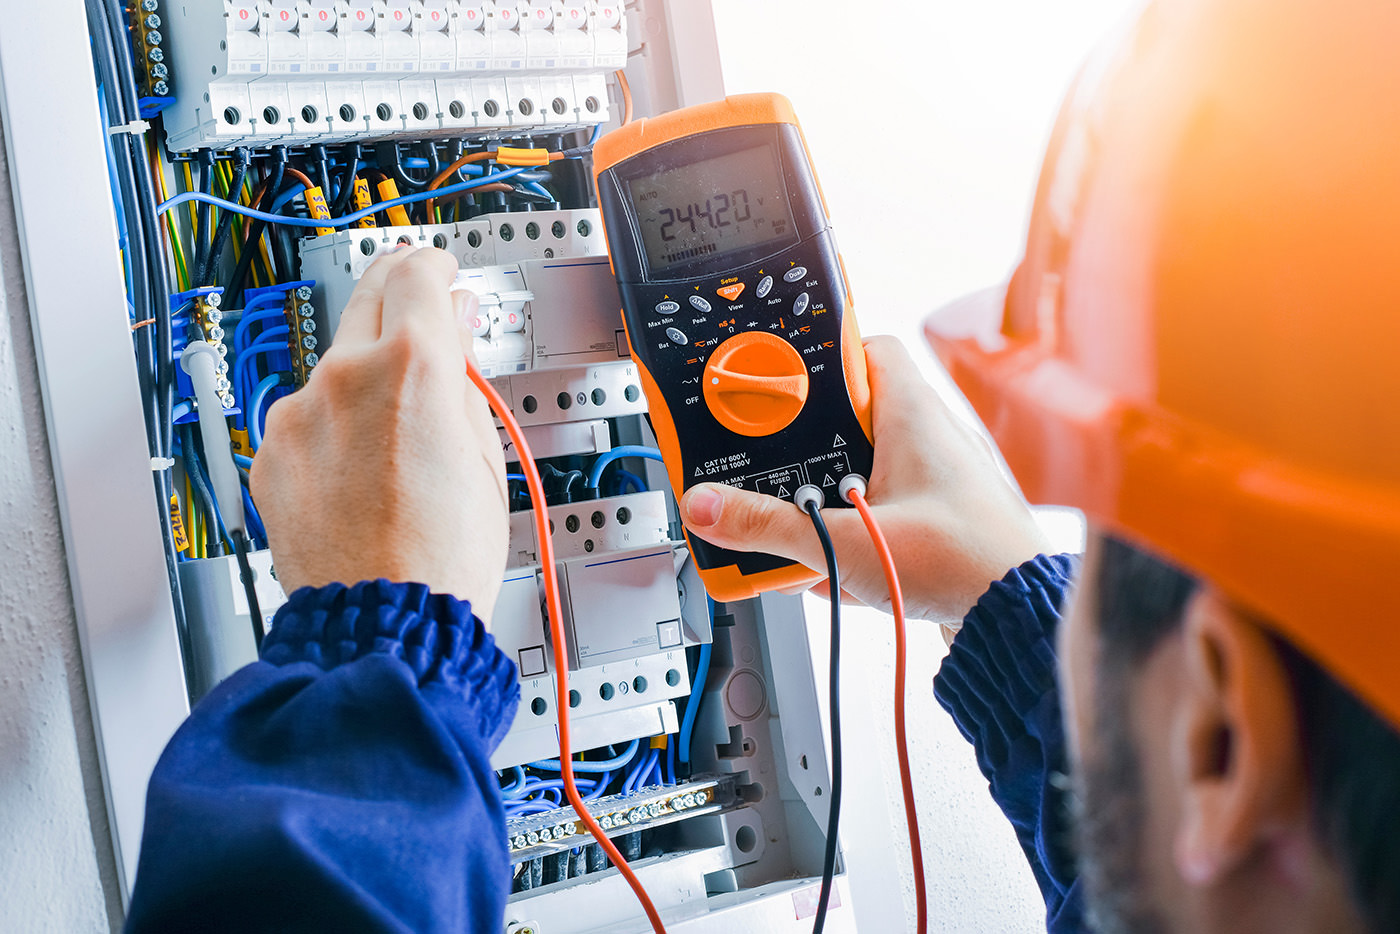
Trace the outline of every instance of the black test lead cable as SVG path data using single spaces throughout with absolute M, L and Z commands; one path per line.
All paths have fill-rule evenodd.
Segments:
M 839 571 L 833 542 L 819 510 L 825 496 L 819 488 L 809 484 L 799 488 L 794 495 L 794 503 L 809 515 L 822 546 L 827 565 L 831 610 L 830 630 L 829 705 L 831 749 L 831 783 L 821 889 L 812 934 L 821 934 L 824 928 L 834 877 L 838 843 L 837 837 L 842 793 L 842 750 L 840 720 L 840 631 L 841 589 Z
M 260 652 L 265 633 L 264 621 L 256 592 L 255 579 L 249 560 L 250 543 L 242 531 L 234 530 L 230 532 L 234 547 L 241 580 L 248 604 L 256 651 Z

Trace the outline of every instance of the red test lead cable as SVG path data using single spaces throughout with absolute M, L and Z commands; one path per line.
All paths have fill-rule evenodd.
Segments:
M 472 382 L 485 396 L 492 409 L 501 420 L 515 446 L 533 505 L 546 594 L 550 630 L 556 673 L 560 771 L 564 786 L 565 796 L 583 824 L 598 842 L 632 889 L 646 914 L 655 934 L 665 934 L 665 929 L 658 913 L 641 883 L 622 855 L 590 813 L 577 788 L 572 763 L 567 676 L 567 655 L 565 651 L 560 594 L 543 484 L 524 433 L 512 415 L 510 408 L 471 362 L 467 359 L 467 373 Z
M 927 930 L 927 903 L 923 859 L 909 753 L 905 712 L 905 700 L 907 657 L 907 641 L 903 601 L 892 552 L 865 498 L 865 482 L 857 476 L 853 475 L 842 480 L 839 489 L 842 498 L 856 507 L 865 525 L 881 562 L 891 601 L 895 627 L 894 717 L 898 759 L 914 878 L 916 901 L 917 933 L 924 934 Z

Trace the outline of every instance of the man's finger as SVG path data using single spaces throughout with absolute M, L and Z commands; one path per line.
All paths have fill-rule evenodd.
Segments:
M 381 338 L 388 339 L 403 333 L 407 329 L 419 329 L 442 339 L 449 339 L 456 326 L 450 290 L 458 269 L 457 259 L 444 251 L 433 248 L 424 248 L 416 251 L 388 272 L 384 286 L 382 307 Z
M 824 572 L 825 564 L 823 553 L 810 518 L 792 503 L 772 497 L 718 484 L 699 484 L 687 492 L 680 504 L 682 519 L 691 532 L 714 545 L 739 551 L 762 552 L 797 561 L 811 568 Z
M 382 308 L 385 285 L 390 272 L 414 253 L 415 249 L 409 246 L 402 246 L 383 255 L 370 265 L 357 284 L 343 312 L 334 337 L 334 346 L 346 348 L 371 344 L 379 339 L 381 330 Z

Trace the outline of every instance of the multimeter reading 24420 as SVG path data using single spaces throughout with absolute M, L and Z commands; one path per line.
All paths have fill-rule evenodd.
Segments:
M 594 151 L 599 197 L 632 353 L 640 366 L 653 424 L 676 496 L 698 482 L 718 482 L 790 500 L 801 485 L 821 488 L 827 507 L 843 506 L 837 487 L 845 475 L 870 476 L 873 455 L 865 359 L 841 263 L 800 129 L 786 99 L 775 95 L 744 95 L 629 124 L 598 141 Z M 697 565 L 711 595 L 720 600 L 742 599 L 764 591 L 813 583 L 820 574 L 771 555 L 727 551 L 689 535 Z

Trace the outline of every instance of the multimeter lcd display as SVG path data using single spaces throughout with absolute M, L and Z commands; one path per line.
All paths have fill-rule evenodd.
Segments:
M 773 144 L 767 144 L 692 163 L 632 180 L 629 189 L 649 267 L 654 274 L 709 256 L 718 256 L 771 243 L 776 247 L 795 238 L 795 227 L 777 154 Z

